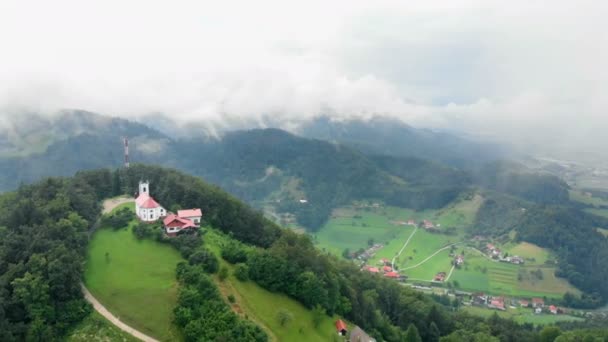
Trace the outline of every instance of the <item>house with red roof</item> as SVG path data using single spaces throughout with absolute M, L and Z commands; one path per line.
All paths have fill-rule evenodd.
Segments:
M 491 299 L 489 304 L 488 305 L 489 308 L 492 308 L 500 310 L 506 310 L 504 302 L 504 298 L 500 297 L 495 297 Z
M 179 233 L 189 230 L 194 230 L 199 227 L 191 220 L 186 218 L 179 217 L 178 215 L 171 213 L 163 219 L 163 224 L 165 231 L 168 236 L 175 236 Z
M 192 209 L 178 210 L 177 215 L 181 218 L 189 219 L 190 220 L 196 224 L 200 224 L 202 216 L 202 212 L 201 209 L 197 208 L 196 209 Z
M 364 269 L 369 272 L 372 273 L 379 273 L 379 269 L 376 267 L 374 267 L 366 266 Z
M 532 306 L 535 308 L 540 308 L 544 307 L 544 300 L 541 298 L 532 298 Z
M 550 313 L 555 314 L 559 313 L 558 312 L 558 310 L 556 306 L 552 305 L 550 305 L 549 308 Z
M 141 221 L 148 222 L 152 222 L 156 221 L 162 217 L 166 216 L 167 213 L 164 207 L 161 206 L 154 198 L 150 196 L 149 191 L 150 190 L 148 181 L 144 182 L 139 182 L 139 192 L 138 196 L 135 201 L 135 206 L 136 214 Z
M 400 278 L 400 276 L 397 272 L 391 271 L 392 272 L 388 272 L 383 275 L 386 277 L 396 279 Z
M 338 333 L 338 335 L 342 336 L 346 336 L 347 332 L 347 327 L 345 323 L 340 319 L 335 322 L 336 329 Z
M 383 266 L 382 270 L 386 273 L 387 272 L 392 272 L 393 270 L 391 266 Z

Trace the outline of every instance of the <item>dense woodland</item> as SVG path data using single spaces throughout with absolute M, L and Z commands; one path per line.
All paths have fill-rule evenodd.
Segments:
M 22 186 L 16 192 L 0 195 L 0 341 L 53 341 L 63 335 L 71 326 L 80 321 L 90 312 L 90 308 L 83 298 L 80 287 L 84 257 L 88 239 L 88 230 L 100 211 L 99 203 L 94 191 L 83 179 L 78 177 L 70 179 L 47 179 L 35 185 Z

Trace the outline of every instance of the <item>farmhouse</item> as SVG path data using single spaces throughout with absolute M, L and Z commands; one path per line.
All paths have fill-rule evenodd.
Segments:
M 416 222 L 413 220 L 411 219 L 407 221 L 407 225 L 414 226 L 416 226 Z
M 335 322 L 336 329 L 338 333 L 338 335 L 342 336 L 346 336 L 347 332 L 347 327 L 345 323 L 340 319 Z
M 487 303 L 488 297 L 488 296 L 483 293 L 476 293 L 474 294 L 473 295 L 473 304 L 476 305 L 484 305 Z
M 427 220 L 423 220 L 423 225 L 425 229 L 430 229 L 435 227 L 435 226 L 431 221 Z
M 383 266 L 383 272 L 391 272 L 393 271 L 392 267 L 388 266 Z
M 173 236 L 177 235 L 177 233 L 189 230 L 194 230 L 198 228 L 198 226 L 194 222 L 189 219 L 180 217 L 180 216 L 174 214 L 170 214 L 163 219 L 163 224 L 165 231 L 168 236 Z
M 390 278 L 396 279 L 400 278 L 399 274 L 397 272 L 391 271 L 392 272 L 388 272 L 384 274 L 385 277 Z
M 144 182 L 139 181 L 139 191 L 138 196 L 135 201 L 135 209 L 137 217 L 141 220 L 145 222 L 153 222 L 166 215 L 166 210 L 148 194 L 150 189 L 148 181 Z
M 540 308 L 544 307 L 544 300 L 541 298 L 532 298 L 532 306 L 535 308 Z
M 192 221 L 192 222 L 196 224 L 200 224 L 202 216 L 202 212 L 201 209 L 195 209 L 178 210 L 177 215 L 181 218 L 187 219 Z
M 558 310 L 556 306 L 552 305 L 550 305 L 549 308 L 550 313 L 555 314 L 559 313 L 558 312 Z
M 521 307 L 527 307 L 529 306 L 529 302 L 526 300 L 520 300 L 519 303 Z
M 454 265 L 457 266 L 461 266 L 464 262 L 464 256 L 462 255 L 457 255 L 454 260 Z
M 444 281 L 446 276 L 446 272 L 440 272 L 436 274 L 433 280 L 434 281 L 438 282 L 442 282 Z
M 500 297 L 493 297 L 488 305 L 489 308 L 492 308 L 500 310 L 505 310 L 504 298 Z
M 371 273 L 379 273 L 379 269 L 377 267 L 373 267 L 367 266 L 363 268 L 365 270 Z

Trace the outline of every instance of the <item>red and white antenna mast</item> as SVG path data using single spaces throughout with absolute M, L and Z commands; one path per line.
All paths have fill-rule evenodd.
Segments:
M 129 166 L 129 155 L 128 138 L 126 137 L 124 137 L 124 165 L 127 169 Z

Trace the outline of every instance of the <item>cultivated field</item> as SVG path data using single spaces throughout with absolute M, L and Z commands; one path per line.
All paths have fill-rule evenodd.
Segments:
M 205 245 L 217 255 L 220 260 L 220 265 L 229 269 L 229 276 L 224 281 L 220 281 L 218 277 L 214 276 L 215 281 L 224 296 L 233 295 L 236 300 L 231 306 L 235 312 L 254 321 L 267 331 L 272 340 L 279 341 L 334 341 L 336 337 L 334 323 L 339 318 L 326 316 L 316 329 L 314 326 L 311 311 L 298 302 L 282 294 L 273 293 L 262 288 L 252 281 L 242 282 L 233 277 L 233 266 L 220 258 L 220 246 L 226 238 L 210 229 L 204 237 Z M 282 310 L 292 313 L 293 319 L 282 327 L 279 323 L 277 315 Z
M 178 252 L 170 246 L 149 240 L 140 241 L 135 238 L 130 227 L 116 231 L 108 228 L 100 228 L 92 237 L 89 246 L 85 271 L 85 283 L 90 292 L 110 311 L 122 321 L 145 333 L 162 340 L 180 340 L 179 336 L 172 324 L 172 311 L 176 303 L 177 285 L 175 277 L 175 265 L 182 260 Z

